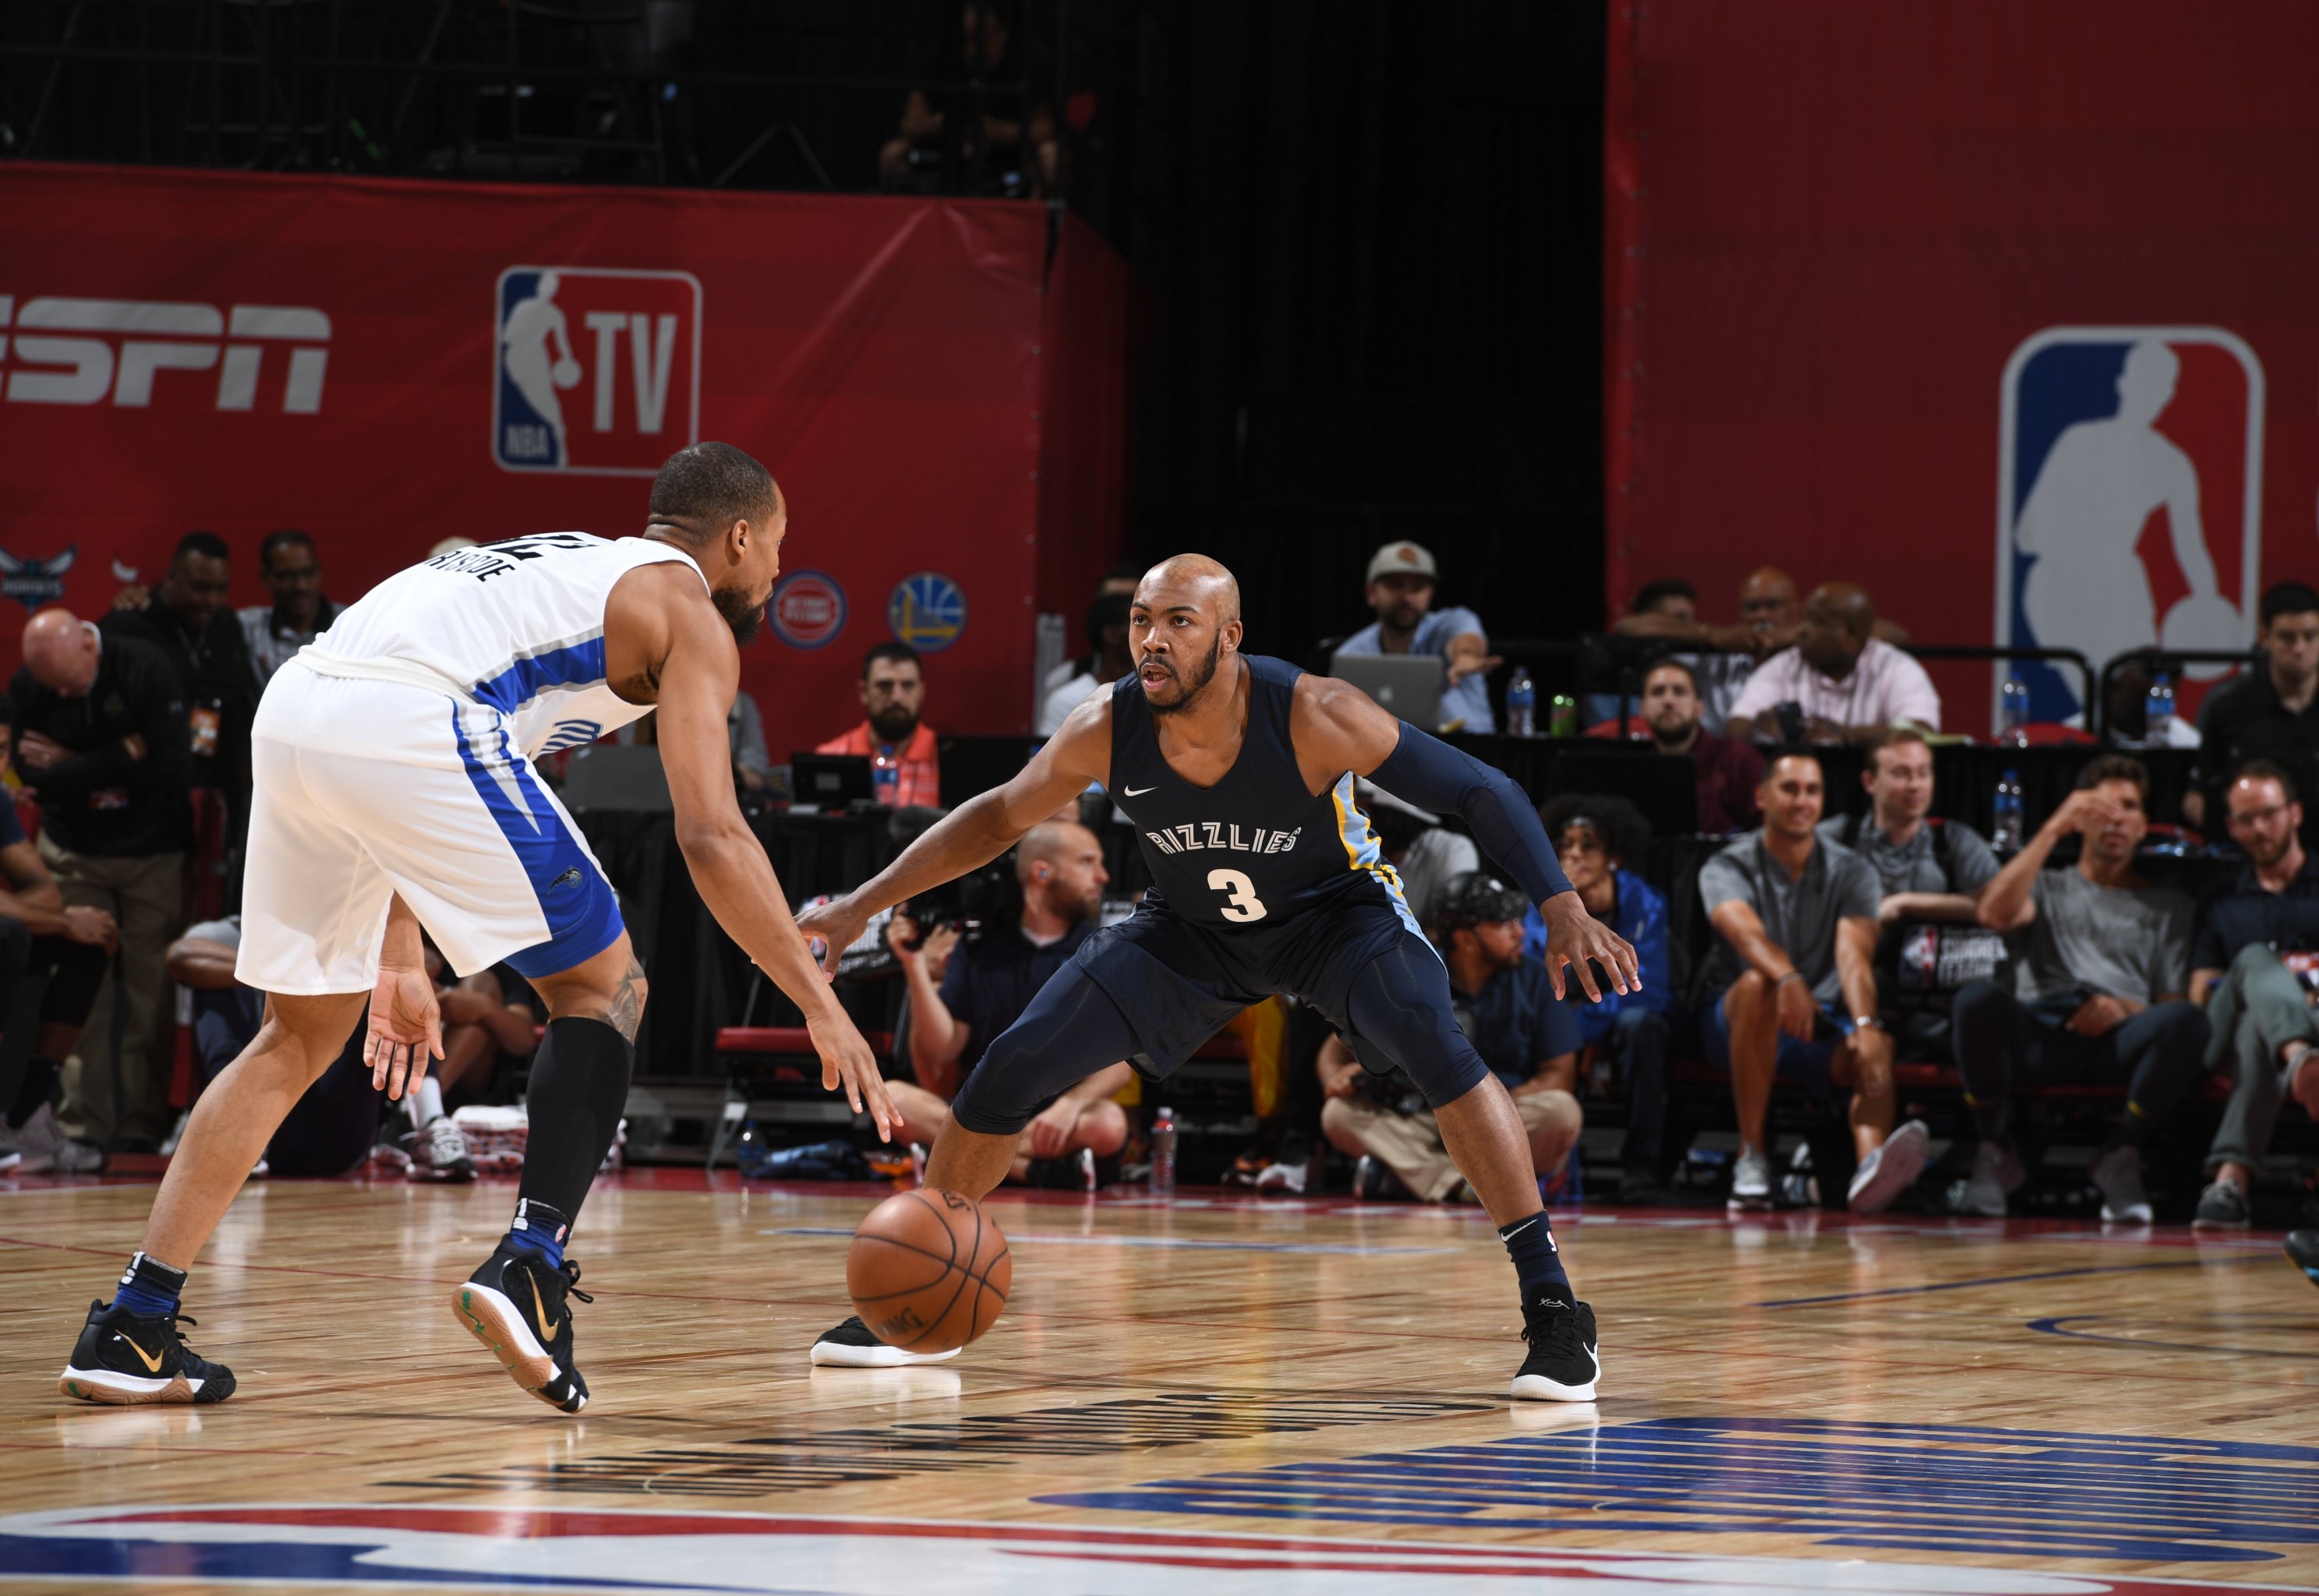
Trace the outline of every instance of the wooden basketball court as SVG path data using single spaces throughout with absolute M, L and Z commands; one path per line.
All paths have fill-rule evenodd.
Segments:
M 1586 1408 L 1511 1403 L 1502 1393 L 1520 1355 L 1510 1269 L 1479 1213 L 1331 1201 L 998 1194 L 989 1209 L 1013 1241 L 1015 1295 L 994 1333 L 950 1365 L 898 1371 L 810 1370 L 807 1345 L 843 1314 L 847 1233 L 883 1187 L 751 1187 L 734 1177 L 643 1171 L 600 1181 L 573 1249 L 598 1301 L 576 1311 L 592 1406 L 569 1420 L 520 1393 L 452 1319 L 447 1298 L 505 1225 L 512 1184 L 257 1183 L 238 1204 L 194 1276 L 194 1346 L 236 1368 L 241 1393 L 210 1409 L 93 1409 L 62 1402 L 53 1383 L 85 1311 L 137 1240 L 149 1180 L 0 1181 L 0 1578 L 18 1591 L 402 1588 L 735 1591 L 1163 1593 L 1791 1590 L 2036 1593 L 2319 1588 L 2319 1295 L 2280 1258 L 2275 1235 L 2195 1241 L 2186 1230 L 1786 1215 L 1739 1223 L 1709 1213 L 1588 1211 L 1557 1217 L 1572 1270 L 1601 1316 L 1604 1398 Z

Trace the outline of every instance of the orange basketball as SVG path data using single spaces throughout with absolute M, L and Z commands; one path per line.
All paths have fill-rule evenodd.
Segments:
M 1011 1261 L 1006 1241 L 996 1224 L 972 1199 L 947 1190 L 925 1188 L 892 1196 L 871 1211 L 857 1230 L 847 1258 L 847 1285 L 856 1313 L 878 1339 L 906 1351 L 934 1354 L 962 1347 L 984 1334 L 1002 1312 L 1011 1283 Z

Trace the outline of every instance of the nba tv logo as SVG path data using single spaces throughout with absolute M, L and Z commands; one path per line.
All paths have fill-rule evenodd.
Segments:
M 500 274 L 495 294 L 492 455 L 503 470 L 653 475 L 669 454 L 697 440 L 702 297 L 698 279 L 684 272 L 515 266 Z
M 2251 645 L 2260 579 L 2260 518 L 2264 377 L 2254 351 L 2234 334 L 2215 328 L 2056 327 L 2035 333 L 2015 351 L 2003 372 L 1995 633 L 1999 644 L 2070 648 L 2083 653 L 2097 675 L 2109 658 L 2152 644 L 2180 649 L 2243 649 Z M 2035 719 L 2062 721 L 2083 711 L 2076 672 L 2024 662 Z M 2228 666 L 2189 666 L 2185 675 L 2211 681 Z M 2200 692 L 2181 695 L 2186 716 Z M 1992 694 L 2007 667 L 1996 666 Z

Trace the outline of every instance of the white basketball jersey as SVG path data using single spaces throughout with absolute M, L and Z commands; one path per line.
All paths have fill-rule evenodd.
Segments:
M 590 743 L 649 711 L 614 694 L 608 683 L 603 618 L 611 590 L 627 572 L 655 563 L 682 563 L 699 572 L 690 556 L 668 543 L 635 537 L 609 540 L 581 533 L 554 533 L 445 553 L 390 577 L 337 616 L 330 627 L 294 656 L 296 663 L 324 675 L 395 681 L 443 691 L 503 714 L 515 745 L 529 755 Z

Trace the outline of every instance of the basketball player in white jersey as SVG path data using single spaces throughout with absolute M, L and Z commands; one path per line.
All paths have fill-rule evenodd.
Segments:
M 731 446 L 703 442 L 672 455 L 655 479 L 645 535 L 614 541 L 564 532 L 452 551 L 388 578 L 272 678 L 253 726 L 255 779 L 238 978 L 270 995 L 260 1034 L 199 1099 L 113 1303 L 95 1303 L 59 1385 L 71 1397 L 106 1403 L 218 1402 L 234 1392 L 233 1374 L 184 1347 L 177 1312 L 187 1270 L 289 1109 L 338 1054 L 368 1001 L 367 1060 L 391 1097 L 417 1084 L 440 1047 L 439 1012 L 420 951 L 422 925 L 461 976 L 507 961 L 530 980 L 551 1015 L 530 1074 L 528 1148 L 511 1230 L 453 1298 L 456 1312 L 525 1389 L 567 1413 L 586 1405 L 567 1303 L 580 1274 L 562 1249 L 622 1115 L 646 985 L 602 871 L 529 759 L 547 744 L 589 741 L 654 708 L 679 843 L 704 901 L 728 933 L 803 1011 L 829 1087 L 843 1082 L 857 1112 L 866 1099 L 883 1135 L 896 1121 L 871 1051 L 818 975 L 763 851 L 740 815 L 730 774 L 726 717 L 738 685 L 738 648 L 759 627 L 777 574 L 787 507 L 765 468 Z

